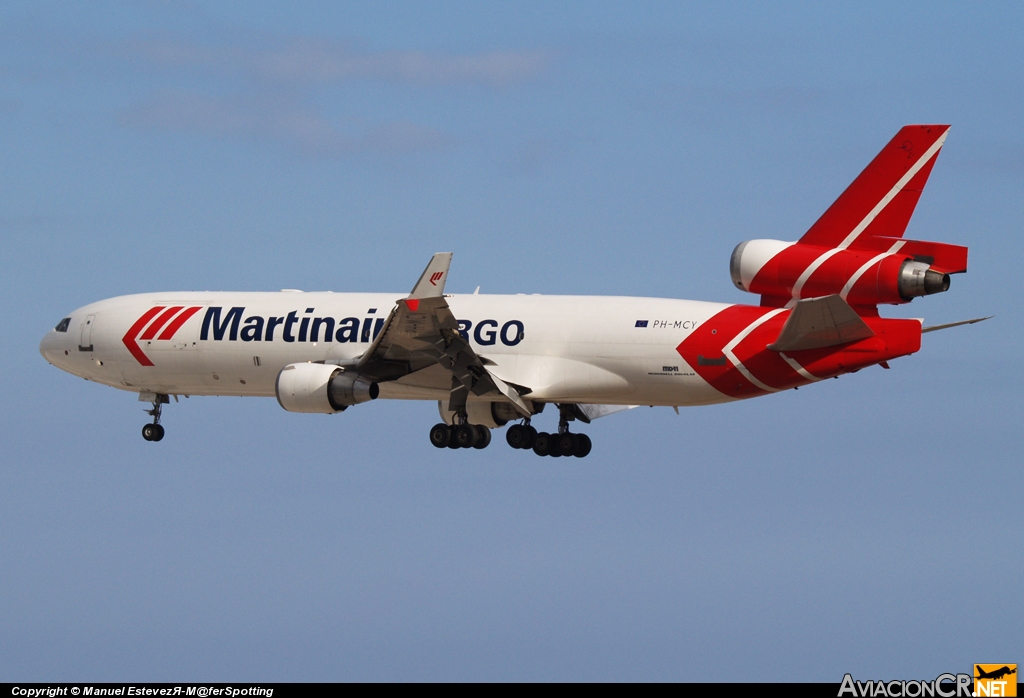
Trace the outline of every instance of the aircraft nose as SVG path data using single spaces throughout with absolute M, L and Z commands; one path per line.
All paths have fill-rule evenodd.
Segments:
M 48 362 L 53 363 L 50 357 L 50 353 L 54 352 L 52 337 L 50 331 L 40 340 L 39 349 L 40 353 Z
M 61 337 L 56 331 L 50 330 L 41 340 L 39 346 L 39 350 L 44 359 L 54 365 L 60 365 L 61 361 L 65 354 L 66 348 L 62 346 Z

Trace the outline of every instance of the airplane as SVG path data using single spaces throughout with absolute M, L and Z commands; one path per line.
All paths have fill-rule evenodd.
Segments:
M 997 680 L 1009 675 L 1016 673 L 1016 668 L 1011 669 L 1009 666 L 1004 666 L 998 669 L 988 672 L 981 669 L 979 665 L 975 665 L 976 673 L 976 679 L 990 679 Z
M 948 291 L 951 274 L 967 272 L 967 247 L 902 238 L 948 132 L 949 125 L 907 125 L 900 131 L 798 241 L 756 239 L 739 244 L 730 257 L 730 276 L 737 288 L 761 296 L 757 306 L 659 298 L 583 296 L 444 294 L 453 253 L 435 253 L 409 294 L 306 292 L 164 292 L 122 296 L 83 306 L 62 319 L 39 343 L 46 361 L 73 375 L 137 394 L 153 420 L 141 430 L 146 441 L 163 439 L 162 410 L 171 397 L 206 395 L 275 397 L 285 411 L 332 414 L 374 399 L 435 400 L 442 420 L 429 430 L 429 443 L 438 448 L 486 448 L 493 429 L 507 426 L 506 443 L 539 455 L 585 457 L 593 448 L 589 436 L 570 430 L 570 422 L 585 422 L 634 406 L 700 406 L 762 396 L 832 378 L 918 352 L 923 333 L 989 319 L 984 317 L 925 328 L 922 320 L 881 318 L 877 307 Z M 531 423 L 550 405 L 558 412 L 558 430 L 540 433 Z

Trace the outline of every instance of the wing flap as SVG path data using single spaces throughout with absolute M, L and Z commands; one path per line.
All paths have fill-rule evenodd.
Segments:
M 377 337 L 357 365 L 359 372 L 380 381 L 395 380 L 438 364 L 448 371 L 452 376 L 450 410 L 463 406 L 469 393 L 478 396 L 492 395 L 498 400 L 508 400 L 523 417 L 532 414 L 518 392 L 488 370 L 485 364 L 459 332 L 458 323 L 451 311 L 443 292 L 452 253 L 436 253 L 407 298 L 398 300 Z
M 638 405 L 618 405 L 596 404 L 579 404 L 576 405 L 586 418 L 585 422 L 589 423 L 595 419 L 638 407 Z

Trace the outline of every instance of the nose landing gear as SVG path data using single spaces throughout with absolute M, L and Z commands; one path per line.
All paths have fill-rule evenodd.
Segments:
M 145 424 L 142 429 L 142 435 L 145 440 L 150 441 L 160 441 L 164 435 L 164 428 L 158 424 Z
M 153 423 L 144 425 L 142 429 L 142 435 L 145 440 L 159 442 L 164 436 L 164 428 L 159 424 L 162 412 L 162 404 L 169 404 L 169 396 L 165 394 L 152 394 L 152 408 L 145 412 L 153 417 Z M 139 399 L 146 399 L 144 395 Z

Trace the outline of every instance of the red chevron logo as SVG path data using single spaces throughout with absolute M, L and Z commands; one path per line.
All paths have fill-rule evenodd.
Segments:
M 187 320 L 200 310 L 202 306 L 184 308 L 183 306 L 155 306 L 144 313 L 131 327 L 124 336 L 122 341 L 134 358 L 143 366 L 154 366 L 153 362 L 146 355 L 138 344 L 139 340 L 145 341 L 154 340 L 170 340 Z
M 437 285 L 436 282 L 440 280 L 444 274 L 444 272 L 435 272 L 430 278 L 431 285 Z

